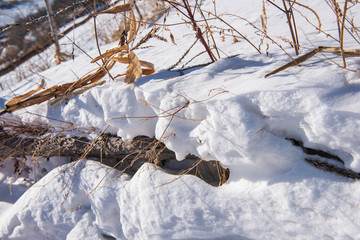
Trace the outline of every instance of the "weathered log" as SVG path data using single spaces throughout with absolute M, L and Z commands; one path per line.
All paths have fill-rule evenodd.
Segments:
M 92 144 L 92 145 L 85 157 L 88 158 L 108 158 L 121 160 L 126 157 L 130 160 L 134 159 L 135 154 L 140 154 L 136 157 L 139 159 L 147 159 L 150 151 L 151 151 L 155 154 L 159 153 L 159 161 L 171 158 L 175 158 L 175 153 L 165 148 L 160 154 L 159 151 L 164 147 L 160 142 L 158 147 L 153 148 L 154 143 L 158 140 L 154 138 L 144 137 L 138 137 L 131 141 L 124 141 L 118 137 L 109 135 L 105 135 L 96 141 L 83 137 L 74 137 L 68 138 L 64 136 L 53 137 L 33 138 L 13 137 L 0 145 L 0 158 L 31 156 L 35 157 L 40 156 L 46 158 L 54 156 L 72 157 L 74 158 L 83 156 L 84 150 Z
M 219 186 L 226 182 L 229 176 L 229 170 L 222 168 L 219 162 L 215 161 L 206 161 L 189 154 L 184 160 L 180 161 L 177 160 L 174 152 L 165 147 L 166 146 L 155 138 L 141 136 L 137 137 L 130 141 L 125 141 L 116 136 L 108 135 L 102 135 L 100 138 L 92 140 L 84 137 L 67 137 L 63 136 L 51 137 L 41 137 L 35 138 L 31 137 L 9 136 L 6 132 L 1 131 L 0 139 L 3 139 L 0 143 L 0 159 L 21 158 L 27 156 L 48 158 L 56 156 L 69 157 L 74 160 L 81 158 L 96 160 L 122 171 L 133 174 L 140 168 L 143 163 L 148 162 L 153 163 L 168 173 L 181 175 L 186 174 L 191 174 L 199 177 L 208 183 L 214 186 Z

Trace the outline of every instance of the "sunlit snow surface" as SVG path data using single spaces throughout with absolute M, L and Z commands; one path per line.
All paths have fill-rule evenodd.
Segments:
M 110 169 L 92 161 L 74 166 L 80 170 L 61 171 L 71 165 L 55 169 L 32 187 L 12 207 L 0 205 L 6 212 L 0 215 L 1 236 L 5 239 L 103 239 L 103 234 L 119 239 L 360 239 L 360 218 L 358 206 L 360 202 L 359 183 L 314 168 L 304 162 L 305 154 L 284 138 L 301 139 L 306 146 L 324 150 L 340 156 L 348 168 L 360 172 L 360 109 L 358 105 L 360 98 L 360 76 L 332 64 L 326 57 L 341 63 L 341 57 L 317 54 L 299 67 L 293 67 L 266 79 L 264 75 L 289 61 L 289 57 L 274 45 L 269 48 L 270 55 L 259 55 L 244 39 L 234 45 L 231 38 L 224 42 L 218 41 L 218 47 L 232 58 L 223 58 L 213 64 L 184 71 L 182 76 L 177 70 L 169 71 L 165 70 L 177 62 L 194 40 L 191 27 L 180 25 L 172 30 L 177 45 L 153 39 L 146 43 L 154 47 L 135 51 L 139 59 L 152 62 L 156 67 L 156 73 L 139 79 L 132 85 L 124 84 L 121 78 L 106 83 L 70 100 L 65 104 L 52 107 L 46 102 L 14 113 L 25 121 L 41 121 L 58 126 L 62 123 L 51 119 L 71 122 L 77 127 L 96 127 L 99 133 L 109 125 L 108 131 L 127 140 L 139 135 L 164 137 L 166 146 L 174 151 L 179 161 L 190 153 L 211 160 L 217 160 L 230 170 L 230 180 L 217 189 L 192 176 L 186 176 L 172 182 L 176 176 L 169 175 L 151 165 L 143 165 L 133 178 L 123 175 L 111 181 L 118 174 L 115 170 L 102 179 Z M 41 73 L 49 86 L 72 81 L 95 67 L 89 63 L 90 59 L 77 50 L 75 59 L 53 67 Z M 229 0 L 217 2 L 217 13 L 233 13 L 245 18 L 261 27 L 262 1 L 242 1 Z M 302 46 L 311 49 L 315 46 L 338 46 L 337 42 L 320 34 L 300 16 L 297 20 L 299 36 Z M 289 36 L 285 15 L 270 5 L 266 5 L 269 27 L 268 32 L 273 36 Z M 11 88 L 0 93 L 1 103 L 11 99 L 14 94 L 21 94 L 36 86 L 40 78 L 34 75 L 24 82 L 14 84 L 13 75 L 9 74 L 0 80 L 11 82 Z M 324 2 L 303 1 L 319 13 L 324 31 L 337 35 L 336 22 L 330 8 Z M 93 58 L 98 54 L 92 34 L 93 22 L 75 30 L 75 39 Z M 227 16 L 233 25 L 258 44 L 259 40 L 252 27 L 239 19 Z M 349 68 L 359 70 L 360 58 L 347 59 Z M 204 53 L 189 65 L 194 65 L 210 61 Z M 179 22 L 178 16 L 171 11 L 166 23 Z M 175 111 L 185 106 L 173 119 L 165 113 L 169 110 Z M 345 36 L 348 48 L 358 48 L 357 44 L 352 44 L 349 36 Z M 212 1 L 203 1 L 203 8 L 213 10 Z M 114 75 L 126 69 L 119 65 L 111 71 Z M 199 42 L 194 49 L 194 54 L 204 50 Z M 116 43 L 102 46 L 102 51 L 114 47 Z M 288 52 L 293 55 L 293 48 L 282 42 Z M 360 14 L 358 5 L 353 14 Z M 185 64 L 193 55 L 184 58 Z M 167 38 L 169 32 L 160 32 Z M 151 28 L 143 30 L 144 35 Z M 78 172 L 75 178 L 71 172 Z M 64 49 L 72 47 L 64 44 Z M 308 15 L 314 21 L 314 16 Z M 94 192 L 85 198 L 95 188 Z
M 186 176 L 172 183 L 175 177 L 164 173 L 153 166 L 148 164 L 143 165 L 132 179 L 124 175 L 115 179 L 117 172 L 112 170 L 104 179 L 104 175 L 111 169 L 96 162 L 87 161 L 86 166 L 79 164 L 69 169 L 69 165 L 54 170 L 28 190 L 2 217 L 2 232 L 4 240 L 21 236 L 26 239 L 102 239 L 102 233 L 120 239 L 296 239 L 314 239 L 319 238 L 332 239 L 357 239 L 359 235 L 358 220 L 360 216 L 356 208 L 355 196 L 359 195 L 359 184 L 354 184 L 348 180 L 321 173 L 302 162 L 297 163 L 296 167 L 286 174 L 271 181 L 260 181 L 252 182 L 244 179 L 236 182 L 231 182 L 220 188 L 212 187 L 196 177 Z M 67 188 L 72 185 L 70 194 L 66 197 Z M 78 172 L 75 181 L 70 173 Z M 95 188 L 97 190 L 86 198 L 87 194 Z

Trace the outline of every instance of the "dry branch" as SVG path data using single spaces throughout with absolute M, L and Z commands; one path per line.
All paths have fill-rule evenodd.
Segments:
M 45 126 L 30 124 L 29 126 L 23 125 L 16 126 L 16 124 L 11 126 L 12 133 L 1 128 L 0 134 L 2 137 L 0 143 L 0 159 L 7 159 L 11 160 L 22 159 L 26 156 L 30 156 L 34 159 L 41 157 L 45 158 L 54 157 L 70 157 L 74 160 L 78 160 L 83 161 L 85 158 L 99 161 L 109 166 L 116 168 L 122 172 L 126 172 L 133 175 L 142 164 L 146 162 L 152 163 L 166 171 L 173 174 L 181 174 L 184 172 L 198 176 L 208 183 L 214 186 L 219 186 L 226 182 L 229 176 L 229 171 L 221 167 L 220 163 L 213 161 L 201 161 L 202 165 L 198 166 L 199 162 L 199 158 L 189 155 L 182 161 L 176 160 L 175 153 L 165 147 L 165 145 L 155 138 L 140 136 L 133 139 L 125 141 L 118 137 L 106 134 L 103 134 L 95 140 L 91 140 L 85 137 L 67 137 L 60 135 L 52 138 L 45 134 L 52 131 Z M 29 134 L 16 134 L 17 131 Z M 222 173 L 217 175 L 218 170 Z M 197 171 L 193 171 L 196 166 Z
M 286 140 L 290 141 L 293 145 L 301 148 L 303 152 L 307 155 L 311 155 L 311 158 L 307 156 L 304 160 L 311 165 L 321 170 L 334 173 L 349 178 L 356 179 L 360 179 L 360 173 L 352 171 L 352 170 L 345 167 L 345 162 L 338 156 L 325 151 L 311 148 L 305 147 L 303 142 L 299 140 L 291 138 L 286 138 Z
M 308 53 L 295 59 L 292 61 L 280 67 L 269 73 L 265 75 L 265 78 L 275 74 L 286 69 L 290 67 L 295 66 L 307 60 L 313 56 L 320 51 L 319 50 L 317 47 L 316 49 L 315 49 Z
M 317 159 L 309 158 L 305 158 L 305 161 L 311 165 L 317 168 L 328 172 L 332 172 L 345 177 L 359 180 L 360 178 L 360 173 L 352 171 L 353 170 L 341 168 L 337 166 L 330 164 L 329 164 L 326 162 L 321 161 Z
M 271 0 L 267 0 L 267 2 L 268 2 L 276 7 L 283 12 L 284 12 L 287 18 L 287 23 L 289 27 L 293 42 L 293 46 L 295 50 L 296 55 L 299 55 L 299 42 L 298 38 L 296 25 L 295 20 L 292 9 L 295 2 L 290 3 L 290 5 L 289 10 L 285 0 L 282 0 L 284 8 L 284 10 L 272 1 Z
M 190 20 L 192 27 L 196 34 L 196 38 L 198 38 L 204 47 L 210 58 L 213 63 L 217 60 L 204 38 L 203 33 L 198 25 L 196 19 L 195 21 L 194 15 L 191 8 L 189 3 L 188 0 L 182 0 L 183 4 L 178 3 L 173 1 L 165 0 L 168 3 L 182 14 L 187 18 Z M 184 8 L 186 12 L 182 11 L 179 7 L 180 7 Z M 197 7 L 195 4 L 194 11 L 194 13 Z
M 346 57 L 359 57 L 360 55 L 360 50 L 358 49 L 350 49 L 346 50 L 339 47 L 330 47 L 320 46 L 305 54 L 282 66 L 269 73 L 265 75 L 265 78 L 275 74 L 288 68 L 294 66 L 298 65 L 314 56 L 315 54 L 321 51 L 324 52 L 332 53 L 338 55 Z

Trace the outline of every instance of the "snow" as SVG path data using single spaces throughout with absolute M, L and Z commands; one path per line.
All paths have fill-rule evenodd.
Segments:
M 270 41 L 269 56 L 261 55 L 244 40 L 233 45 L 231 36 L 224 42 L 217 42 L 223 58 L 212 64 L 191 68 L 182 72 L 165 70 L 177 62 L 194 40 L 192 29 L 184 24 L 171 29 L 177 45 L 152 39 L 145 44 L 154 47 L 135 50 L 139 59 L 155 63 L 156 73 L 139 79 L 133 85 L 123 84 L 123 78 L 111 80 L 69 100 L 66 104 L 60 104 L 53 107 L 47 102 L 13 113 L 25 121 L 39 121 L 61 128 L 66 121 L 78 127 L 93 128 L 99 133 L 103 130 L 129 140 L 139 135 L 154 136 L 175 152 L 178 161 L 190 154 L 209 160 L 216 160 L 230 170 L 230 178 L 222 187 L 213 187 L 196 177 L 187 175 L 173 181 L 177 176 L 171 175 L 150 164 L 144 164 L 133 177 L 123 174 L 119 176 L 117 171 L 91 160 L 68 164 L 55 168 L 57 159 L 50 160 L 45 169 L 55 169 L 43 177 L 34 175 L 24 176 L 32 182 L 24 185 L 19 178 L 13 183 L 14 195 L 9 197 L 8 188 L 13 179 L 7 177 L 11 172 L 11 165 L 1 170 L 0 239 L 105 239 L 105 235 L 118 239 L 360 239 L 359 182 L 314 168 L 304 161 L 307 156 L 301 149 L 293 145 L 287 138 L 299 139 L 307 146 L 341 156 L 347 168 L 360 172 L 360 111 L 357 105 L 360 98 L 359 88 L 360 74 L 341 69 L 327 58 L 341 63 L 341 57 L 328 54 L 318 54 L 298 67 L 292 67 L 266 79 L 265 74 L 290 61 L 289 57 Z M 73 81 L 97 66 L 77 48 L 74 59 L 40 73 L 49 86 Z M 234 14 L 246 18 L 261 29 L 262 1 L 228 1 L 217 2 L 217 12 Z M 296 15 L 302 54 L 317 46 L 338 46 L 334 40 L 318 33 L 305 19 Z M 33 88 L 40 82 L 39 76 L 30 76 L 25 82 L 15 83 L 10 73 L 0 79 L 10 86 L 0 93 L 1 104 Z M 269 34 L 281 42 L 280 36 L 289 36 L 285 15 L 273 6 L 266 5 Z M 92 58 L 98 55 L 92 33 L 93 23 L 89 22 L 75 30 L 75 40 Z M 326 2 L 302 1 L 319 12 L 324 31 L 337 35 L 336 20 Z M 230 15 L 221 16 L 243 32 L 258 45 L 259 37 L 253 27 L 244 21 Z M 208 56 L 204 53 L 187 65 L 192 66 L 209 62 Z M 360 58 L 348 58 L 348 68 L 359 70 Z M 180 19 L 175 12 L 170 12 L 166 23 L 176 23 Z M 118 64 L 110 71 L 114 75 L 125 72 L 125 67 Z M 68 38 L 61 38 L 63 50 L 70 51 L 71 45 Z M 346 48 L 359 48 L 346 34 Z M 213 11 L 212 0 L 204 0 L 202 7 Z M 192 51 L 194 55 L 204 49 L 198 42 Z M 283 48 L 292 55 L 293 49 L 283 41 Z M 357 4 L 351 11 L 352 17 L 360 13 Z M 100 47 L 102 52 L 116 45 L 111 43 Z M 193 55 L 184 58 L 179 67 L 189 61 Z M 168 37 L 168 31 L 161 31 L 160 35 Z M 143 36 L 150 30 L 150 26 L 142 31 Z M 113 18 L 99 16 L 100 21 Z M 310 20 L 317 21 L 309 12 Z M 73 40 L 73 32 L 67 35 Z
M 303 162 L 299 161 L 291 171 L 271 181 L 249 181 L 245 179 L 230 183 L 218 188 L 212 187 L 194 176 L 185 176 L 171 183 L 175 176 L 167 174 L 149 164 L 144 164 L 132 178 L 122 175 L 116 178 L 117 172 L 96 162 L 88 160 L 86 164 L 78 163 L 74 166 L 68 165 L 55 169 L 30 188 L 2 217 L 3 221 L 2 230 L 4 239 L 12 239 L 18 236 L 35 237 L 42 239 L 102 239 L 102 233 L 117 239 L 272 239 L 276 238 L 289 239 L 357 239 L 359 235 L 357 220 L 360 214 L 355 207 L 358 202 L 353 198 L 359 194 L 359 184 L 327 173 L 322 173 Z M 66 186 L 72 185 L 69 195 L 65 198 Z M 76 178 L 72 177 L 71 172 L 77 172 Z M 87 198 L 88 193 L 96 188 Z

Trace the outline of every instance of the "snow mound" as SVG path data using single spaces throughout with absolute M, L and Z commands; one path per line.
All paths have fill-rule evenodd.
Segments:
M 228 184 L 219 189 L 211 186 L 194 176 L 185 176 L 175 181 L 175 176 L 167 174 L 150 164 L 144 164 L 131 180 L 127 175 L 117 176 L 119 172 L 96 162 L 88 160 L 84 163 L 70 164 L 55 169 L 29 189 L 2 217 L 0 223 L 1 229 L 0 238 L 8 239 L 104 239 L 104 235 L 120 239 L 273 239 L 278 237 L 296 239 L 318 239 L 326 236 L 338 239 L 356 239 L 360 237 L 358 222 L 360 215 L 358 208 L 354 208 L 359 201 L 360 188 L 359 184 L 324 173 L 319 176 L 317 170 L 303 163 L 298 163 L 293 171 L 270 182 L 262 181 L 254 182 L 243 180 L 236 184 Z
M 139 135 L 154 136 L 175 152 L 178 161 L 190 154 L 209 160 L 216 160 L 231 171 L 228 183 L 216 189 L 195 176 L 185 176 L 175 181 L 178 176 L 169 175 L 149 164 L 144 164 L 131 179 L 126 175 L 117 176 L 118 172 L 95 162 L 73 163 L 55 169 L 26 191 L 14 205 L 0 204 L 0 209 L 6 209 L 0 220 L 0 239 L 102 239 L 112 237 L 118 239 L 348 239 L 360 239 L 359 183 L 331 173 L 326 173 L 307 164 L 304 160 L 307 156 L 302 149 L 292 144 L 291 139 L 301 141 L 305 147 L 321 150 L 340 157 L 347 168 L 360 172 L 360 109 L 358 105 L 360 99 L 359 72 L 349 72 L 332 63 L 333 60 L 340 62 L 342 57 L 319 53 L 299 66 L 289 68 L 268 78 L 263 78 L 266 74 L 291 60 L 269 40 L 269 56 L 260 55 L 243 39 L 235 44 L 219 41 L 217 45 L 224 57 L 212 64 L 203 64 L 210 61 L 205 53 L 191 61 L 192 68 L 165 70 L 175 64 L 195 40 L 194 31 L 187 25 L 177 25 L 173 33 L 177 45 L 153 39 L 145 43 L 152 47 L 134 50 L 139 59 L 153 63 L 157 67 L 154 74 L 140 78 L 132 85 L 125 84 L 122 77 L 107 82 L 54 107 L 47 102 L 14 112 L 23 121 L 39 121 L 63 129 L 65 121 L 77 127 L 94 128 L 98 134 L 103 130 L 129 140 Z M 243 17 L 261 29 L 262 1 L 229 1 L 216 4 L 216 11 L 256 44 L 260 44 L 259 32 L 240 18 Z M 85 55 L 76 49 L 75 59 L 41 72 L 49 87 L 73 80 L 95 67 Z M 304 17 L 296 16 L 303 54 L 317 46 L 338 46 L 338 42 L 318 32 Z M 286 42 L 277 36 L 289 36 L 285 15 L 272 5 L 266 5 L 268 33 L 280 42 L 288 53 L 294 50 Z M 336 20 L 327 3 L 307 0 L 302 2 L 316 10 L 322 20 L 322 30 L 337 36 Z M 1 104 L 36 87 L 40 79 L 35 75 L 0 92 Z M 83 48 L 92 57 L 99 55 L 92 38 L 93 23 L 88 23 L 76 30 Z M 194 56 L 205 49 L 198 42 L 180 64 L 185 65 Z M 348 68 L 359 70 L 359 57 L 347 60 Z M 171 24 L 181 21 L 175 12 L 170 12 L 166 23 Z M 124 72 L 125 66 L 118 64 L 110 71 L 114 76 Z M 350 37 L 346 34 L 346 48 L 357 49 L 359 44 L 348 41 Z M 13 72 L 0 80 L 10 83 L 16 82 Z M 202 8 L 213 10 L 213 1 L 203 0 Z M 62 37 L 61 44 L 70 51 L 71 42 Z M 359 8 L 353 7 L 353 16 L 360 16 Z M 113 47 L 113 43 L 101 47 L 102 52 Z M 169 36 L 165 30 L 157 34 Z M 146 34 L 151 27 L 141 33 Z

